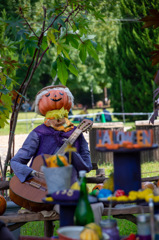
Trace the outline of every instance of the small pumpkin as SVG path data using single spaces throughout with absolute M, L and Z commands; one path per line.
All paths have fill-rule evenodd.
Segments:
M 58 86 L 51 86 L 44 88 L 37 94 L 35 102 L 35 111 L 41 114 L 45 116 L 48 111 L 56 110 L 60 110 L 62 107 L 69 112 L 70 108 L 73 106 L 73 98 L 72 94 L 68 88 L 64 86 L 56 85 Z
M 4 211 L 5 212 L 7 204 L 6 205 L 6 200 L 5 199 L 1 194 L 0 196 L 0 215 L 3 215 Z

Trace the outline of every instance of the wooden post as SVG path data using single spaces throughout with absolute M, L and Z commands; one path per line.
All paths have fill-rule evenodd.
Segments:
M 154 144 L 158 144 L 159 146 L 159 120 L 155 120 L 153 125 L 149 123 L 148 119 L 143 121 L 135 121 L 136 130 L 148 130 L 152 129 L 153 131 L 153 142 Z M 141 154 L 141 163 L 145 162 L 158 161 L 159 161 L 159 148 L 155 149 L 147 151 L 142 151 Z
M 53 235 L 54 226 L 53 225 L 52 220 L 46 220 L 48 221 L 44 221 L 44 236 L 48 237 L 52 237 Z

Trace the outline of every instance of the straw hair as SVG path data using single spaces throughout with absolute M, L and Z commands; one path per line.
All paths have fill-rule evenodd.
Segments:
M 69 102 L 71 102 L 71 107 L 75 106 L 74 105 L 74 98 L 72 94 L 69 89 L 70 88 L 65 87 L 67 86 L 59 85 L 51 85 L 53 86 L 48 86 L 43 88 L 36 94 L 35 101 L 35 112 L 41 115 L 42 115 L 40 111 L 39 112 L 39 107 L 38 107 L 40 99 L 44 96 L 43 95 L 47 94 L 47 93 L 55 88 L 57 90 L 62 90 L 66 92 L 69 99 Z

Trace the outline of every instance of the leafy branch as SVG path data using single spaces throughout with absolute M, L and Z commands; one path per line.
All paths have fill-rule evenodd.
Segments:
M 50 9 L 47 10 L 45 6 L 43 6 L 43 19 L 41 25 L 41 29 L 38 35 L 35 30 L 36 26 L 32 27 L 28 20 L 24 15 L 22 6 L 19 9 L 20 20 L 18 16 L 16 19 L 2 20 L 6 25 L 6 33 L 11 30 L 11 33 L 19 40 L 15 42 L 15 45 L 19 45 L 25 57 L 27 52 L 32 58 L 27 67 L 25 77 L 16 94 L 14 93 L 14 103 L 10 123 L 9 141 L 8 148 L 3 174 L 5 180 L 8 165 L 11 158 L 12 158 L 11 151 L 14 155 L 14 135 L 17 122 L 18 114 L 22 104 L 25 95 L 35 72 L 41 63 L 46 52 L 50 49 L 54 49 L 56 60 L 53 62 L 51 70 L 52 77 L 57 75 L 62 84 L 66 85 L 67 80 L 70 72 L 77 76 L 78 72 L 74 65 L 74 61 L 70 58 L 69 53 L 70 49 L 69 44 L 76 50 L 78 51 L 80 59 L 84 63 L 86 59 L 87 53 L 97 60 L 99 59 L 94 46 L 91 41 L 94 37 L 93 35 L 89 35 L 87 25 L 84 25 L 85 21 L 83 21 L 84 17 L 81 13 L 88 10 L 91 14 L 96 16 L 96 10 L 92 7 L 92 3 L 99 2 L 96 0 L 87 1 L 85 0 L 63 0 L 63 4 L 57 3 L 52 10 Z M 72 21 L 75 26 L 75 21 L 80 21 L 80 24 L 77 24 L 76 29 L 71 23 Z M 16 63 L 9 61 L 10 67 L 15 67 Z M 52 12 L 51 23 L 48 12 Z M 2 71 L 7 71 L 4 63 Z M 47 46 L 43 43 L 47 42 Z M 3 97 L 6 94 L 2 93 Z
M 39 38 L 34 31 L 29 23 L 25 17 L 23 13 L 23 11 L 21 7 L 19 7 L 19 11 L 21 16 L 25 21 L 27 25 L 30 29 L 33 34 L 38 38 Z

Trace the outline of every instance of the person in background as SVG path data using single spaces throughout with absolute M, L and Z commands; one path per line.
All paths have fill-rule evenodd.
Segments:
M 88 110 L 87 112 L 88 107 L 89 106 L 85 105 L 82 110 L 81 110 L 79 114 L 82 114 L 80 115 L 84 114 L 88 114 Z
M 111 122 L 112 120 L 112 118 L 109 111 L 108 110 L 107 111 L 105 107 L 103 110 L 105 118 L 106 123 L 107 122 Z
M 73 115 L 72 108 L 71 108 L 68 114 L 68 116 L 69 116 Z
M 97 122 L 101 122 L 101 115 L 99 110 L 98 113 L 95 118 L 96 123 Z
M 24 104 L 22 104 L 22 109 L 25 111 L 23 112 L 27 112 L 31 110 L 30 105 L 27 100 L 26 100 Z
M 80 111 L 78 115 L 81 115 L 88 114 L 87 108 L 88 109 L 87 105 L 85 105 L 81 111 Z M 85 118 L 87 117 L 85 116 L 86 117 L 82 116 L 80 117 L 78 117 L 73 120 L 75 121 L 79 121 L 80 122 Z
M 73 118 L 69 116 L 73 116 L 73 114 L 72 107 L 69 111 L 68 116 L 69 119 L 71 119 Z

